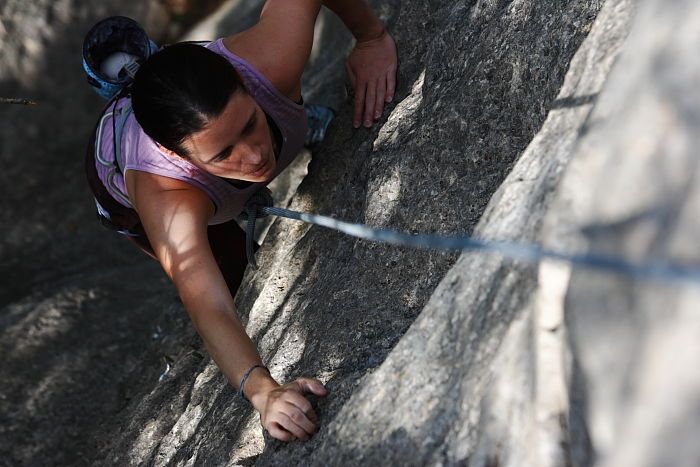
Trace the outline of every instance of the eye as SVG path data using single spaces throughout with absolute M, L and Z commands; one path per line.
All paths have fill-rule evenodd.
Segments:
M 227 159 L 232 153 L 233 146 L 228 146 L 216 156 L 214 160 L 215 162 L 219 162 Z

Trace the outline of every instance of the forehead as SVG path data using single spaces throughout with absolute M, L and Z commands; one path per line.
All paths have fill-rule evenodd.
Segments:
M 193 156 L 204 158 L 213 156 L 228 146 L 236 142 L 256 107 L 255 101 L 246 93 L 235 92 L 230 98 L 223 112 L 217 117 L 210 120 L 204 129 L 190 136 L 187 140 L 185 145 Z

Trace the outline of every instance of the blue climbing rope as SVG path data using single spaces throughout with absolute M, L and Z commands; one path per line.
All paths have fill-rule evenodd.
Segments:
M 418 248 L 463 251 L 482 251 L 495 253 L 507 258 L 535 263 L 543 259 L 552 259 L 567 262 L 573 265 L 616 273 L 638 279 L 651 279 L 668 282 L 684 281 L 689 282 L 700 282 L 700 266 L 686 266 L 660 261 L 652 261 L 635 263 L 618 256 L 594 253 L 572 254 L 546 249 L 536 244 L 482 239 L 472 236 L 448 236 L 433 234 L 408 234 L 388 229 L 373 228 L 363 224 L 346 222 L 331 217 L 311 214 L 271 206 L 271 198 L 266 198 L 264 202 L 256 205 L 254 209 L 249 211 L 249 232 L 252 218 L 252 231 L 254 232 L 254 219 L 270 215 L 304 222 L 335 230 L 351 236 L 377 242 Z

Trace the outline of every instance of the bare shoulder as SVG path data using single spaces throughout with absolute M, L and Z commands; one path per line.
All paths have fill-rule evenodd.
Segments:
M 292 100 L 300 99 L 300 82 L 302 73 L 310 54 L 313 38 L 314 25 L 322 3 L 318 0 L 301 0 L 297 1 L 281 0 L 268 0 L 263 8 L 259 22 L 247 30 L 224 39 L 224 47 L 250 63 L 271 81 L 277 89 Z
M 200 189 L 184 181 L 138 170 L 128 170 L 125 175 L 125 180 L 130 199 L 134 207 L 141 216 L 168 210 L 168 205 L 176 203 L 181 207 L 190 211 L 194 210 L 199 216 L 208 218 L 214 213 L 214 205 L 210 198 Z
M 207 227 L 208 221 L 214 212 L 214 205 L 207 195 L 199 189 L 185 182 L 145 172 L 132 170 L 126 173 L 127 188 L 133 205 L 138 213 L 152 247 L 166 273 L 172 278 L 185 259 L 208 253 Z

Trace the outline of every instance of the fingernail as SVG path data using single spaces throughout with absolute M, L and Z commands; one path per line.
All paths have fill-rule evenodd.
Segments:
M 372 123 L 370 120 L 365 120 L 364 124 L 367 128 L 371 127 Z
M 393 101 L 393 96 L 388 96 L 390 97 L 387 97 L 386 101 L 389 103 Z
M 359 128 L 360 124 L 359 122 L 355 121 L 353 124 L 353 125 L 355 129 Z
M 377 119 L 381 116 L 381 113 L 380 112 L 376 112 L 374 118 Z

